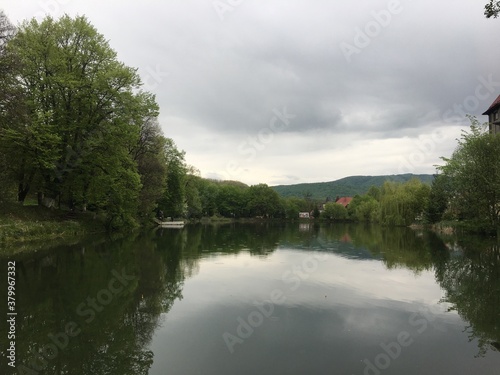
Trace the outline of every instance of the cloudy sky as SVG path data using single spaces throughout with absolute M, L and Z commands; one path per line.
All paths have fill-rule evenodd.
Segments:
M 408 173 L 433 173 L 440 156 L 449 156 L 456 145 L 456 139 L 467 126 L 466 113 L 477 115 L 486 122 L 486 116 L 480 116 L 500 93 L 500 20 L 488 20 L 482 15 L 486 0 L 390 0 L 169 0 L 165 1 L 95 0 L 0 0 L 0 6 L 14 24 L 33 17 L 69 15 L 84 15 L 109 41 L 121 61 L 138 69 L 146 89 L 156 94 L 161 109 L 160 122 L 165 133 L 186 151 L 186 161 L 199 169 L 203 177 L 239 180 L 249 184 L 262 182 L 271 185 L 335 180 L 346 176 Z

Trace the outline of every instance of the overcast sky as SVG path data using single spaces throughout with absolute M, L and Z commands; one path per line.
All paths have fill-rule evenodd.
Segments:
M 248 184 L 265 183 L 270 185 L 328 181 L 348 176 L 408 173 L 433 173 L 440 156 L 449 156 L 456 145 L 456 139 L 468 125 L 464 113 L 478 115 L 482 123 L 487 117 L 481 115 L 500 93 L 500 20 L 484 19 L 483 10 L 486 0 L 395 0 L 389 1 L 367 0 L 169 0 L 165 1 L 95 0 L 0 0 L 0 6 L 14 24 L 33 17 L 41 18 L 47 12 L 56 17 L 63 14 L 84 15 L 102 33 L 125 64 L 138 68 L 146 89 L 155 93 L 161 110 L 160 121 L 166 136 L 171 137 L 186 154 L 186 161 L 199 169 L 203 177 L 239 180 Z

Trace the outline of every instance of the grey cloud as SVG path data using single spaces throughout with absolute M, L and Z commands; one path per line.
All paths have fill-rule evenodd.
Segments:
M 107 2 L 70 2 L 60 10 L 72 14 L 84 14 L 110 42 L 125 63 L 137 67 L 145 80 L 158 66 L 165 74 L 151 86 L 161 107 L 161 120 L 167 136 L 175 136 L 177 144 L 196 160 L 227 159 L 238 158 L 237 146 L 249 136 L 254 137 L 263 129 L 268 128 L 275 109 L 287 108 L 289 113 L 296 115 L 268 147 L 277 155 L 293 157 L 302 150 L 330 150 L 333 158 L 340 149 L 346 157 L 355 158 L 361 155 L 349 155 L 349 147 L 354 140 L 414 137 L 435 127 L 457 125 L 444 121 L 445 114 L 457 115 L 457 108 L 476 92 L 480 77 L 491 75 L 500 81 L 497 63 L 500 59 L 500 50 L 491 47 L 500 30 L 500 21 L 483 19 L 482 4 L 446 0 L 441 2 L 401 0 L 403 11 L 393 16 L 389 24 L 348 62 L 340 47 L 342 42 L 353 44 L 357 29 L 363 30 L 374 17 L 373 13 L 387 9 L 387 0 L 346 2 L 322 0 L 312 2 L 304 0 L 244 1 L 220 20 L 210 1 L 185 0 L 181 1 Z M 13 3 L 3 6 L 14 22 L 31 16 L 40 8 L 37 0 L 27 0 L 20 6 Z M 468 111 L 476 115 L 482 113 L 500 92 L 500 85 Z M 304 174 L 293 165 L 283 165 L 281 174 L 285 179 Z M 261 154 L 247 167 L 251 170 L 266 170 L 267 164 Z M 286 148 L 281 140 L 301 136 L 300 142 Z M 220 176 L 224 173 L 214 165 L 201 173 L 213 170 L 211 176 Z M 310 159 L 319 166 L 323 161 Z

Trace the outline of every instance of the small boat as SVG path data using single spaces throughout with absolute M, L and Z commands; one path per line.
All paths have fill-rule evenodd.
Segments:
M 185 224 L 185 222 L 183 221 L 160 221 L 159 219 L 155 218 L 154 220 L 158 225 L 159 227 L 164 228 L 183 228 Z

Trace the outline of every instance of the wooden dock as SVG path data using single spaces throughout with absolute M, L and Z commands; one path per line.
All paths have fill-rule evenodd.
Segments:
M 183 228 L 185 224 L 185 222 L 183 221 L 162 221 L 156 218 L 153 218 L 154 222 L 158 224 L 159 227 L 164 228 Z

